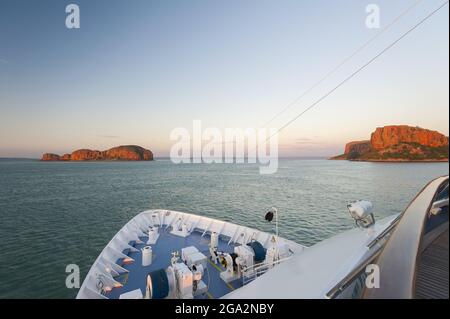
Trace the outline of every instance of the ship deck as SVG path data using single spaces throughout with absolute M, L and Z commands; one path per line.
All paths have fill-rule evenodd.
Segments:
M 422 299 L 449 299 L 449 231 L 448 230 L 442 234 L 429 245 L 422 253 L 419 260 L 416 284 L 416 297 Z
M 148 237 L 142 237 L 138 238 L 144 243 L 133 245 L 139 252 L 130 252 L 126 254 L 135 260 L 132 264 L 122 264 L 123 268 L 129 271 L 129 272 L 113 278 L 124 285 L 123 287 L 115 288 L 104 296 L 113 299 L 118 299 L 121 294 L 135 290 L 139 288 L 145 297 L 146 289 L 146 279 L 149 272 L 160 269 L 166 269 L 170 264 L 172 253 L 176 251 L 180 252 L 183 247 L 194 246 L 201 252 L 208 257 L 207 268 L 202 279 L 208 288 L 207 293 L 194 297 L 197 299 L 212 299 L 219 298 L 236 289 L 242 286 L 242 280 L 237 280 L 230 283 L 225 283 L 220 277 L 220 272 L 224 270 L 221 265 L 217 265 L 211 262 L 209 258 L 209 246 L 210 238 L 209 234 L 202 235 L 200 231 L 193 231 L 188 237 L 182 237 L 171 234 L 169 230 L 160 226 L 159 231 L 160 235 L 156 243 L 152 245 L 153 257 L 152 264 L 146 267 L 142 266 L 142 254 L 141 250 L 146 244 Z M 226 238 L 219 237 L 219 251 L 231 253 L 236 245 L 227 243 Z
M 432 215 L 428 217 L 425 227 L 425 233 L 422 240 L 424 248 L 419 254 L 418 259 L 415 287 L 415 297 L 421 299 L 449 299 L 449 231 L 448 227 L 449 223 L 449 211 L 448 206 L 442 208 L 441 214 L 436 215 Z

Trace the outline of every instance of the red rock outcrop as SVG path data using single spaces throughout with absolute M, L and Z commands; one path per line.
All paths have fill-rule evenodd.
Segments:
M 368 140 L 364 140 L 366 141 L 357 141 L 351 142 L 346 144 L 345 149 L 345 154 L 347 155 L 353 152 L 360 154 L 362 154 L 370 151 L 371 149 L 371 142 Z
M 88 161 L 103 160 L 105 159 L 101 151 L 85 149 L 81 149 L 75 151 L 71 153 L 70 158 L 71 161 Z
M 424 146 L 435 147 L 439 147 L 448 145 L 448 137 L 438 132 L 425 129 L 418 127 L 414 127 L 403 125 L 397 126 L 387 126 L 376 129 L 371 136 L 371 144 L 373 149 L 380 150 L 402 143 L 416 143 Z
M 61 158 L 62 161 L 70 161 L 71 157 L 71 154 L 64 154 Z
M 111 160 L 133 160 L 138 161 L 143 160 L 147 161 L 153 159 L 153 155 L 152 152 L 141 147 L 137 146 L 119 146 L 121 147 L 116 147 L 108 150 L 103 153 L 105 157 Z
M 51 153 L 47 153 L 43 154 L 43 155 L 41 160 L 44 161 L 59 161 L 61 159 L 59 155 Z
M 377 128 L 371 135 L 370 141 L 363 141 L 351 142 L 346 145 L 344 154 L 332 158 L 330 159 L 343 160 L 378 161 L 448 161 L 448 144 L 449 140 L 448 137 L 438 132 L 425 129 L 418 127 L 414 127 L 403 125 L 398 125 L 394 126 L 388 126 Z
M 77 150 L 69 154 L 64 154 L 62 157 L 56 154 L 47 153 L 42 156 L 42 161 L 94 161 L 111 160 L 134 161 L 148 161 L 153 160 L 153 154 L 151 151 L 135 145 L 127 145 L 125 146 L 121 146 L 115 147 L 105 151 L 92 150 L 88 149 L 83 149 Z

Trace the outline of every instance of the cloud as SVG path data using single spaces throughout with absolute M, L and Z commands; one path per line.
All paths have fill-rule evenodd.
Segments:
M 299 138 L 294 140 L 293 144 L 312 144 L 314 143 L 313 139 L 307 138 Z
M 300 143 L 292 144 L 286 143 L 288 144 L 279 144 L 279 149 L 290 149 L 294 150 L 311 149 L 324 149 L 329 147 L 329 145 L 325 143 L 306 143 L 298 144 Z
M 1 58 L 0 59 L 0 63 L 3 64 L 7 64 L 10 62 L 8 60 Z
M 289 144 L 296 145 L 320 145 L 325 143 L 316 139 L 310 138 L 298 138 L 294 140 L 293 141 L 293 142 Z

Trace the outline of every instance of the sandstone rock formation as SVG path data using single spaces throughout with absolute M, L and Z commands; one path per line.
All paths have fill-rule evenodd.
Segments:
M 64 154 L 60 159 L 60 160 L 65 161 L 70 161 L 71 157 L 71 154 Z
M 371 144 L 374 150 L 381 150 L 402 143 L 416 143 L 424 146 L 433 147 L 439 147 L 448 145 L 448 137 L 438 132 L 420 128 L 403 125 L 399 126 L 387 126 L 376 129 L 371 136 Z
M 71 161 L 84 161 L 103 160 L 105 159 L 101 151 L 85 149 L 81 149 L 75 151 L 71 153 L 70 158 Z
M 103 156 L 109 159 L 120 160 L 124 159 L 137 161 L 142 160 L 148 161 L 149 160 L 153 160 L 153 155 L 151 151 L 137 146 L 122 146 L 118 147 L 114 147 L 104 152 Z
M 42 156 L 42 161 L 106 161 L 110 160 L 131 161 L 148 161 L 153 160 L 153 154 L 151 151 L 135 145 L 128 145 L 122 146 L 115 147 L 105 151 L 92 150 L 88 149 L 83 149 L 77 150 L 69 154 L 65 154 L 62 156 L 56 155 L 58 154 L 47 153 Z
M 356 154 L 363 154 L 369 152 L 371 149 L 371 142 L 368 140 L 364 141 L 357 141 L 351 142 L 346 144 L 345 148 L 345 152 L 344 154 L 348 155 L 353 153 Z
M 356 160 L 367 161 L 448 161 L 448 137 L 438 132 L 420 128 L 402 125 L 396 126 L 388 126 L 377 128 L 371 135 L 370 141 L 359 141 L 347 143 L 344 154 L 331 158 L 334 159 Z
M 56 161 L 60 160 L 60 156 L 56 154 L 50 153 L 47 153 L 43 154 L 43 155 L 41 160 L 44 161 Z

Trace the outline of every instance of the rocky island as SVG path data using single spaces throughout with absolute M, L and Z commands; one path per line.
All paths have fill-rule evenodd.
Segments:
M 113 160 L 122 161 L 149 161 L 153 160 L 153 154 L 151 151 L 136 145 L 126 145 L 112 148 L 105 151 L 92 150 L 88 149 L 83 149 L 77 150 L 69 154 L 65 154 L 61 156 L 56 154 L 50 153 L 44 153 L 41 159 L 43 161 L 115 161 Z
M 377 128 L 371 135 L 370 140 L 358 141 L 347 143 L 344 154 L 330 158 L 334 160 L 369 161 L 398 162 L 447 162 L 449 157 L 449 138 L 441 133 L 418 127 L 414 127 L 403 125 L 395 125 Z

